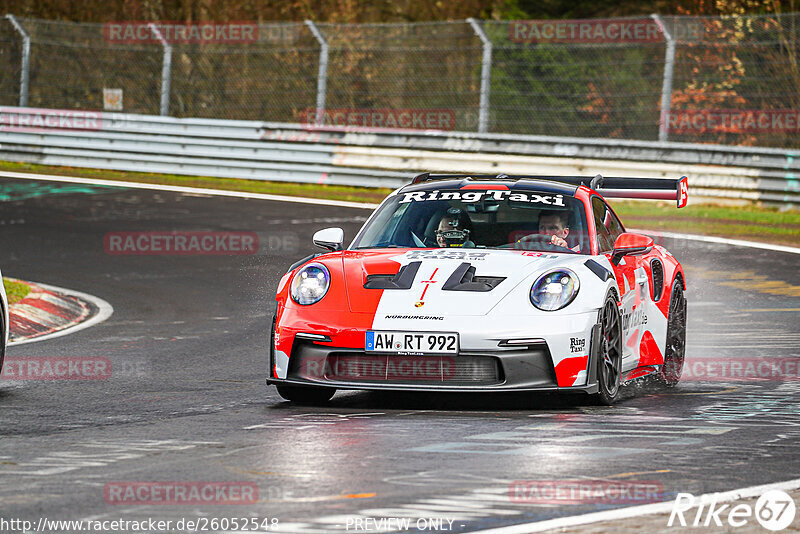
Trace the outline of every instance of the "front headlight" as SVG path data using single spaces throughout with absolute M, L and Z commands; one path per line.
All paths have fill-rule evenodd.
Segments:
M 323 264 L 317 263 L 310 263 L 301 269 L 294 277 L 292 281 L 290 292 L 292 299 L 297 303 L 303 305 L 308 305 L 316 303 L 324 297 L 330 285 L 330 274 L 327 268 Z
M 577 294 L 579 289 L 579 281 L 577 276 L 571 270 L 562 268 L 541 275 L 533 284 L 530 291 L 530 299 L 532 304 L 543 311 L 555 311 L 561 309 L 570 304 Z

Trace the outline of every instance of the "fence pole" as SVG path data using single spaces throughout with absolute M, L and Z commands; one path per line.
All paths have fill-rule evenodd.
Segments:
M 483 49 L 481 75 L 481 82 L 478 133 L 486 133 L 488 129 L 489 105 L 491 75 L 492 53 L 492 44 L 485 32 L 476 19 L 468 17 L 467 21 L 471 26 L 474 32 L 481 40 Z
M 315 122 L 318 126 L 323 124 L 326 101 L 327 74 L 328 66 L 329 47 L 328 43 L 314 22 L 310 20 L 305 20 L 305 22 L 320 46 L 320 53 L 317 86 L 317 93 Z
M 31 44 L 30 35 L 18 21 L 15 16 L 7 13 L 6 17 L 21 36 L 23 45 L 21 63 L 20 90 L 19 106 L 25 108 L 28 104 L 30 66 Z
M 148 25 L 161 43 L 163 47 L 163 55 L 160 100 L 160 115 L 165 116 L 169 116 L 169 107 L 171 84 L 171 73 L 172 47 L 163 36 L 155 24 L 151 23 Z
M 674 65 L 676 50 L 676 43 L 674 38 L 667 28 L 658 14 L 651 14 L 651 16 L 661 30 L 666 41 L 666 48 L 661 100 L 661 107 L 659 125 L 659 141 L 664 142 L 668 141 L 668 122 L 671 109 L 671 100 L 674 70 Z

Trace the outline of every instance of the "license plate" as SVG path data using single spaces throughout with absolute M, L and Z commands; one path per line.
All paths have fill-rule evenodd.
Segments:
M 458 350 L 458 333 L 444 333 L 430 332 L 420 333 L 396 331 L 366 331 L 365 348 L 367 352 L 381 352 L 401 354 L 456 354 Z

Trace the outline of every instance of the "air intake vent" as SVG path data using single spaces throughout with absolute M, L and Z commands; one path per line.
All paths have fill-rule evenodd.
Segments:
M 654 301 L 659 301 L 662 295 L 664 287 L 664 273 L 663 266 L 660 260 L 656 259 L 651 260 L 652 282 L 651 294 Z

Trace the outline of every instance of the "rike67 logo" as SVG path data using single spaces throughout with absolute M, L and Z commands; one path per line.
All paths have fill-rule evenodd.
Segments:
M 689 493 L 678 493 L 667 523 L 668 527 L 676 526 L 697 528 L 713 526 L 718 527 L 735 528 L 748 526 L 754 518 L 764 529 L 777 532 L 787 528 L 793 523 L 796 513 L 796 506 L 792 497 L 782 490 L 770 490 L 761 495 L 754 505 L 747 503 L 734 504 L 730 503 L 720 503 L 717 494 L 705 495 L 699 498 Z

